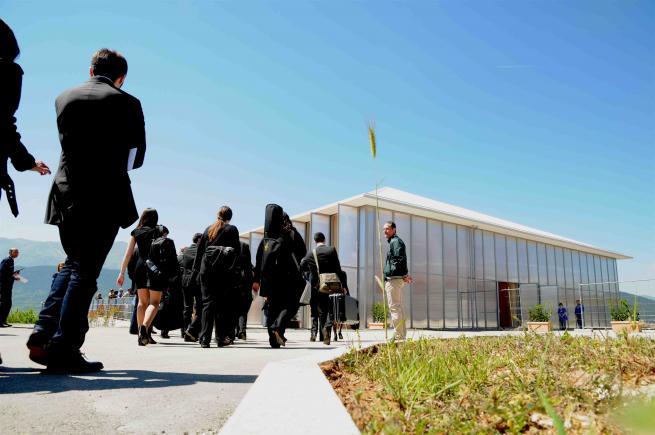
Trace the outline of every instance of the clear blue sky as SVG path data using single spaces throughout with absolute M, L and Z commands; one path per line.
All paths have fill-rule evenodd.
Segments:
M 621 279 L 655 277 L 655 3 L 651 1 L 339 1 L 235 2 L 183 1 L 41 2 L 0 0 L 0 15 L 13 27 L 22 49 L 19 62 L 25 70 L 23 97 L 17 116 L 24 142 L 34 155 L 56 168 L 59 152 L 53 102 L 59 93 L 86 80 L 91 53 L 103 46 L 118 49 L 128 58 L 129 72 L 124 89 L 141 99 L 146 119 L 148 150 L 144 167 L 131 174 L 138 207 L 154 206 L 180 246 L 213 220 L 219 205 L 230 204 L 236 213 L 233 222 L 243 231 L 262 224 L 264 204 L 277 201 L 293 214 L 373 189 L 376 181 L 384 176 L 384 184 L 630 255 L 636 260 L 618 262 Z M 22 215 L 13 220 L 4 199 L 0 204 L 0 236 L 57 240 L 56 228 L 41 224 L 51 179 L 28 173 L 15 175 Z M 377 123 L 379 154 L 377 161 L 371 159 L 365 128 L 370 118 Z M 120 231 L 118 239 L 127 240 L 128 231 Z

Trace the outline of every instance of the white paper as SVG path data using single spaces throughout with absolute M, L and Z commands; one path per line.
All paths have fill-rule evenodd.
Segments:
M 17 275 L 18 281 L 24 284 L 27 283 L 28 283 L 28 279 L 27 279 L 24 277 L 20 275 Z
M 131 148 L 128 155 L 127 168 L 128 171 L 134 169 L 134 164 L 136 156 L 137 150 L 137 148 Z

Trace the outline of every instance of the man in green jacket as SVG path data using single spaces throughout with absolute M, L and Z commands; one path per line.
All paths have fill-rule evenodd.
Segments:
M 405 318 L 403 313 L 402 290 L 405 284 L 411 283 L 412 279 L 408 272 L 406 250 L 404 242 L 396 235 L 396 226 L 393 221 L 389 221 L 384 224 L 383 230 L 389 244 L 389 251 L 388 251 L 384 268 L 385 291 L 393 325 L 395 330 L 394 339 L 399 340 L 404 340 L 406 336 Z

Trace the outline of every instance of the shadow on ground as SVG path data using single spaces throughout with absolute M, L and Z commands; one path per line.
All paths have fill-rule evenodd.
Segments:
M 158 372 L 143 370 L 110 370 L 82 376 L 56 375 L 47 375 L 34 368 L 12 368 L 0 366 L 0 396 L 4 394 L 31 393 L 35 392 L 46 393 L 56 393 L 68 391 L 90 391 L 143 388 L 159 388 L 192 385 L 198 383 L 223 383 L 227 384 L 252 383 L 257 379 L 257 375 L 222 375 L 183 373 Z

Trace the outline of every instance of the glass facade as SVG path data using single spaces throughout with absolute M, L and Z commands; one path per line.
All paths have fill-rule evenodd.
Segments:
M 390 219 L 396 223 L 398 236 L 406 243 L 409 269 L 414 283 L 405 286 L 403 304 L 407 322 L 412 328 L 449 329 L 490 329 L 518 327 L 527 320 L 527 310 L 540 302 L 553 311 L 553 326 L 557 327 L 557 306 L 561 301 L 569 311 L 569 328 L 575 325 L 574 309 L 579 298 L 585 306 L 585 327 L 605 327 L 609 325 L 609 302 L 618 296 L 616 260 L 541 242 L 390 210 L 380 209 L 378 217 L 374 207 L 366 206 L 358 207 L 339 205 L 335 215 L 312 213 L 308 223 L 293 222 L 311 247 L 315 247 L 311 236 L 317 231 L 324 232 L 328 243 L 337 247 L 342 267 L 347 274 L 350 293 L 359 300 L 361 322 L 363 327 L 370 321 L 372 304 L 382 300 L 382 292 L 373 277 L 382 276 L 381 269 L 389 246 L 382 232 L 382 225 Z M 253 304 L 249 320 L 261 321 L 261 300 Z M 251 232 L 250 237 L 254 265 L 256 249 L 262 236 Z M 304 313 L 303 324 L 308 325 L 308 313 Z

